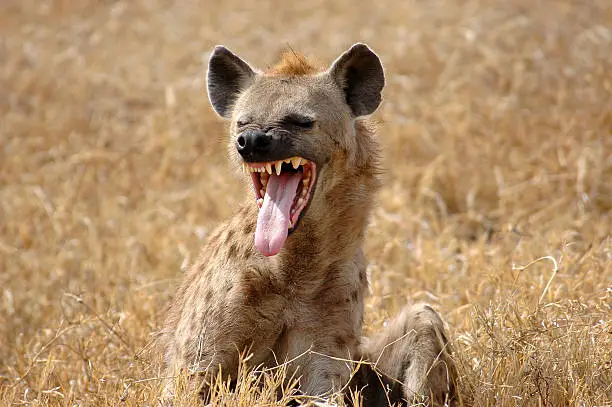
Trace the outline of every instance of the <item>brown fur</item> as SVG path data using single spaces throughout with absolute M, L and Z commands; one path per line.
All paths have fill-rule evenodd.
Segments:
M 290 49 L 282 54 L 279 62 L 269 70 L 266 73 L 266 75 L 275 76 L 299 76 L 312 75 L 322 71 L 323 69 L 317 66 L 310 61 L 303 55 L 297 53 Z
M 367 291 L 366 262 L 362 249 L 368 218 L 380 183 L 379 146 L 371 121 L 366 118 L 352 119 L 345 97 L 337 84 L 321 74 L 302 57 L 291 52 L 269 73 L 254 80 L 233 106 L 229 148 L 230 156 L 239 164 L 241 160 L 235 151 L 236 120 L 246 116 L 256 125 L 274 123 L 297 107 L 318 117 L 314 130 L 293 134 L 293 144 L 300 154 L 316 162 L 318 176 L 314 192 L 300 225 L 287 240 L 280 253 L 272 257 L 263 257 L 253 246 L 253 236 L 258 210 L 251 197 L 238 211 L 236 216 L 218 227 L 203 248 L 199 258 L 186 275 L 169 311 L 164 329 L 163 342 L 169 377 L 183 369 L 203 375 L 203 380 L 198 383 L 204 395 L 208 393 L 207 380 L 216 375 L 221 366 L 225 375 L 236 377 L 240 352 L 251 349 L 250 366 L 272 366 L 292 359 L 289 372 L 300 376 L 300 390 L 306 394 L 322 396 L 343 387 L 350 378 L 352 366 L 340 359 L 376 358 L 384 342 L 414 328 L 419 340 L 400 341 L 401 349 L 382 358 L 381 368 L 388 374 L 410 379 L 410 386 L 432 365 L 440 347 L 438 332 L 442 332 L 441 322 L 435 312 L 407 311 L 393 328 L 361 349 L 361 330 L 363 319 L 363 299 Z M 448 385 L 425 379 L 425 385 L 403 393 L 411 398 L 423 389 L 437 393 Z M 416 362 L 406 368 L 407 358 Z M 288 84 L 283 77 L 294 76 Z

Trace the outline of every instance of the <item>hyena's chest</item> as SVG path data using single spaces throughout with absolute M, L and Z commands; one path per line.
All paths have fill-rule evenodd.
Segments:
M 328 276 L 325 280 L 317 284 L 308 284 L 292 292 L 288 291 L 285 300 L 286 307 L 283 311 L 283 326 L 274 349 L 276 355 L 284 359 L 292 359 L 312 349 L 316 348 L 333 355 L 356 354 L 361 335 L 364 311 L 364 297 L 367 291 L 367 282 L 359 278 L 359 270 L 352 265 L 348 270 L 344 268 L 345 273 Z M 318 287 L 313 290 L 313 285 Z

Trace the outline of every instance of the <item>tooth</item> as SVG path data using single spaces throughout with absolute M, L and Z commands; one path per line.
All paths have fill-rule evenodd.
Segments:
M 257 204 L 259 208 L 261 208 L 263 204 L 264 200 L 263 198 L 259 198 L 258 200 L 257 198 Z
M 263 176 L 260 180 L 263 186 L 266 187 L 268 182 L 268 178 L 263 178 Z
M 262 187 L 262 189 L 260 189 L 260 193 L 263 197 L 265 195 L 265 191 Z
M 276 169 L 276 175 L 279 176 L 280 176 L 282 169 L 282 161 L 278 161 L 275 163 Z
M 284 159 L 283 162 L 286 163 L 290 163 L 291 162 L 291 158 L 287 158 L 289 159 Z
M 271 163 L 266 163 L 266 169 L 268 174 L 272 174 L 272 168 Z
M 301 158 L 297 157 L 293 157 L 292 159 L 291 157 L 291 162 L 294 169 L 296 169 L 300 166 L 301 162 Z

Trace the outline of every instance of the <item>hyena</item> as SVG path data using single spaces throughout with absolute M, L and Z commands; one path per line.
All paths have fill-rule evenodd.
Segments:
M 305 395 L 325 397 L 349 384 L 363 389 L 367 405 L 379 405 L 422 397 L 440 401 L 452 391 L 451 362 L 445 350 L 446 342 L 442 320 L 432 308 L 422 305 L 407 308 L 386 329 L 373 338 L 361 339 L 365 294 L 367 290 L 366 263 L 362 247 L 368 219 L 380 181 L 379 145 L 369 116 L 378 108 L 385 79 L 379 57 L 364 44 L 355 44 L 323 71 L 295 53 L 287 53 L 278 65 L 262 73 L 225 48 L 217 45 L 209 60 L 206 84 L 211 105 L 221 117 L 229 120 L 229 155 L 233 163 L 244 170 L 253 187 L 253 194 L 234 217 L 214 230 L 193 267 L 188 271 L 170 309 L 164 326 L 163 341 L 169 377 L 182 369 L 191 371 L 204 399 L 208 396 L 210 379 L 219 373 L 236 378 L 241 351 L 250 350 L 249 366 L 271 366 L 286 361 L 299 380 L 299 389 Z M 365 360 L 371 362 L 351 379 L 351 360 Z

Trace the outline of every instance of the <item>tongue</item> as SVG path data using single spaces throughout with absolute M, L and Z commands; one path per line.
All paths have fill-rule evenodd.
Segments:
M 271 175 L 268 181 L 263 204 L 259 211 L 255 236 L 255 247 L 265 256 L 272 256 L 277 254 L 281 249 L 287 237 L 290 223 L 290 210 L 297 192 L 297 187 L 301 179 L 301 173 L 284 173 L 279 176 L 275 175 Z

